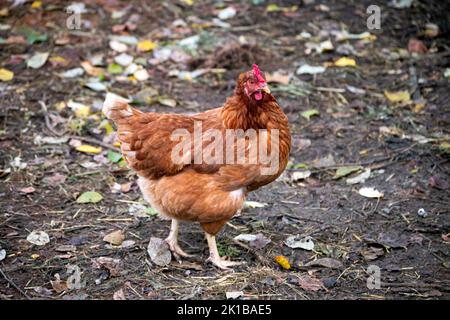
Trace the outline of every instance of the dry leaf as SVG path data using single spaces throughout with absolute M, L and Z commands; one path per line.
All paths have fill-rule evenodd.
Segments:
M 96 147 L 89 145 L 81 145 L 75 148 L 77 149 L 75 150 L 86 153 L 97 154 L 101 153 L 102 149 L 101 147 Z
M 396 92 L 384 91 L 384 94 L 387 99 L 391 102 L 393 103 L 400 102 L 409 102 L 411 98 L 410 97 L 410 93 L 407 91 L 400 91 Z
M 157 44 L 149 40 L 145 40 L 138 42 L 137 47 L 138 50 L 142 52 L 147 52 L 153 50 L 157 45 Z
M 384 196 L 381 192 L 371 187 L 364 187 L 359 190 L 359 194 L 365 197 L 370 198 L 380 198 Z
M 334 65 L 338 67 L 355 67 L 356 65 L 356 61 L 353 59 L 345 57 L 341 57 L 341 58 L 334 62 Z
M 107 242 L 113 245 L 121 245 L 125 238 L 125 236 L 122 230 L 117 230 L 106 235 L 103 239 L 103 241 Z
M 12 80 L 14 76 L 14 73 L 12 71 L 2 68 L 0 68 L 0 81 L 4 81 L 4 82 Z

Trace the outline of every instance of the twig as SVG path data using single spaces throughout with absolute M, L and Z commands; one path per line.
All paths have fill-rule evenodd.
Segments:
M 48 110 L 46 104 L 42 101 L 38 101 L 38 102 L 41 106 L 44 115 L 45 121 L 45 123 L 47 127 L 51 132 L 57 136 L 61 137 L 62 136 L 65 134 L 66 130 L 65 130 L 61 132 L 55 129 L 51 123 L 50 122 L 48 114 Z
M 270 263 L 269 261 L 254 250 L 248 246 L 239 241 L 235 239 L 233 239 L 233 243 L 247 250 L 251 253 L 263 264 L 267 266 L 271 264 Z
M 6 281 L 22 294 L 22 295 L 26 297 L 26 299 L 31 300 L 31 299 L 27 294 L 8 277 L 7 276 L 4 272 L 0 266 L 0 273 Z M 3 267 L 3 264 L 2 265 Z

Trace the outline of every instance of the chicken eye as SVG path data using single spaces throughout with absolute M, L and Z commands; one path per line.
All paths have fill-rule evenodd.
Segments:
M 249 83 L 252 85 L 254 85 L 254 81 L 253 80 L 249 80 Z

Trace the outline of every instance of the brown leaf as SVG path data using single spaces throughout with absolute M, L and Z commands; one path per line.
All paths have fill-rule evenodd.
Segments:
M 123 289 L 119 289 L 118 291 L 114 292 L 113 296 L 113 300 L 126 300 L 126 299 Z
M 60 276 L 57 272 L 55 275 L 55 280 L 51 280 L 50 282 L 54 290 L 58 293 L 60 293 L 68 290 L 67 286 L 66 281 L 62 281 L 60 278 Z
M 97 258 L 92 260 L 92 264 L 94 268 L 99 269 L 103 267 L 107 269 L 110 273 L 111 276 L 115 277 L 120 275 L 121 261 L 120 259 L 115 259 L 108 257 L 99 257 Z
M 107 242 L 113 245 L 122 245 L 120 244 L 124 241 L 125 237 L 124 233 L 120 230 L 116 230 L 116 231 L 110 233 L 106 235 L 103 239 L 103 241 Z
M 319 279 L 310 277 L 309 275 L 304 275 L 299 277 L 298 282 L 301 288 L 307 291 L 317 291 L 324 288 L 323 282 Z
M 335 259 L 329 258 L 322 258 L 310 262 L 305 265 L 306 266 L 317 266 L 334 269 L 338 269 L 342 267 L 343 265 L 340 261 Z
M 27 187 L 20 189 L 20 193 L 21 192 L 25 194 L 27 194 L 35 192 L 37 190 L 34 187 L 30 186 L 31 187 Z
M 440 176 L 435 175 L 431 177 L 430 176 L 428 183 L 430 187 L 435 188 L 441 190 L 447 190 L 449 187 L 449 182 Z
M 428 50 L 425 44 L 421 41 L 413 38 L 409 40 L 408 45 L 408 51 L 411 53 L 425 54 Z

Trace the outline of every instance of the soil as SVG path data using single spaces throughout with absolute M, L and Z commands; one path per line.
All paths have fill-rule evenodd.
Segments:
M 366 8 L 371 4 L 380 5 L 382 15 L 381 29 L 370 31 L 377 38 L 373 41 L 348 40 L 355 50 L 356 67 L 328 67 L 325 73 L 316 75 L 296 75 L 298 88 L 290 91 L 277 83 L 270 86 L 288 116 L 294 138 L 289 167 L 277 181 L 250 194 L 248 200 L 266 203 L 266 207 L 246 208 L 231 220 L 218 235 L 219 249 L 222 254 L 246 264 L 224 272 L 205 262 L 209 250 L 199 225 L 185 222 L 180 228 L 180 246 L 197 258 L 158 267 L 148 256 L 147 245 L 151 237 L 166 238 L 171 223 L 153 215 L 138 217 L 129 214 L 130 205 L 143 202 L 134 173 L 124 167 L 78 151 L 68 144 L 38 144 L 35 137 L 56 137 L 67 119 L 75 119 L 69 108 L 57 112 L 55 104 L 72 99 L 93 105 L 104 100 L 104 92 L 94 92 L 80 85 L 87 79 L 62 79 L 57 73 L 78 66 L 93 53 L 112 53 L 108 46 L 112 26 L 119 23 L 110 18 L 112 11 L 130 5 L 127 15 L 140 14 L 140 22 L 131 35 L 167 41 L 164 37 L 182 38 L 199 33 L 201 27 L 192 27 L 196 20 L 211 21 L 217 11 L 211 1 L 195 1 L 191 7 L 181 1 L 96 1 L 85 1 L 90 11 L 82 16 L 91 24 L 78 32 L 65 29 L 65 1 L 45 1 L 44 9 L 30 9 L 30 3 L 12 9 L 0 22 L 16 28 L 25 24 L 49 35 L 49 41 L 32 44 L 1 44 L 0 65 L 15 72 L 13 81 L 0 83 L 0 248 L 6 250 L 6 258 L 0 262 L 0 299 L 224 299 L 226 292 L 243 291 L 243 299 L 449 299 L 450 168 L 448 143 L 450 115 L 449 79 L 442 74 L 450 66 L 449 3 L 444 1 L 414 1 L 412 8 L 396 9 L 378 1 L 325 1 L 329 11 L 319 5 L 319 1 L 303 1 L 295 12 L 265 12 L 267 4 L 255 5 L 250 1 L 233 1 L 238 14 L 229 21 L 231 28 L 203 27 L 211 36 L 226 39 L 221 44 L 206 49 L 185 66 L 192 68 L 225 68 L 224 74 L 209 73 L 190 83 L 168 75 L 177 66 L 171 62 L 146 66 L 151 78 L 145 82 L 127 83 L 111 80 L 110 90 L 129 97 L 146 87 L 156 88 L 160 95 L 174 98 L 179 103 L 173 108 L 156 103 L 138 106 L 145 111 L 192 113 L 220 106 L 232 93 L 237 75 L 256 61 L 265 72 L 283 70 L 293 73 L 302 64 L 321 65 L 343 56 L 335 50 L 340 44 L 331 36 L 335 51 L 307 55 L 305 42 L 297 36 L 304 31 L 314 34 L 345 28 L 352 33 L 366 32 Z M 89 119 L 81 129 L 71 127 L 65 134 L 93 145 L 103 144 L 104 152 L 115 147 L 104 141 L 99 119 Z M 49 62 L 40 69 L 27 68 L 25 64 L 12 61 L 38 51 L 66 57 L 69 65 L 53 67 Z M 345 183 L 349 176 L 335 179 L 336 169 L 354 165 L 361 168 L 354 176 L 371 168 L 371 176 L 366 182 L 353 185 Z M 236 235 L 260 233 L 272 241 L 261 249 L 233 240 Z M 310 236 L 315 244 L 314 250 L 292 249 L 284 242 L 291 235 Z M 128 247 L 112 246 L 103 241 L 104 235 L 122 229 L 126 239 L 135 241 Z M 399 104 L 389 102 L 383 94 L 387 91 L 408 90 L 414 102 Z M 103 195 L 103 200 L 94 204 L 77 204 L 76 199 L 83 191 L 95 190 Z M 46 231 L 51 241 L 42 247 L 32 244 L 25 239 L 34 230 Z M 407 53 L 410 38 L 419 38 L 427 47 L 429 52 L 422 54 Z M 378 199 L 362 197 L 357 191 L 362 187 L 374 187 L 385 195 Z M 430 39 L 421 33 L 427 22 L 440 26 L 440 34 Z M 176 33 L 164 35 L 175 19 L 184 19 L 192 28 L 180 27 Z M 301 164 L 306 164 L 311 172 L 309 178 L 292 181 L 293 172 L 304 170 Z M 64 287 L 66 279 L 75 277 L 80 270 L 81 285 L 70 290 Z M 129 192 L 111 193 L 111 186 L 133 181 Z M 334 266 L 307 266 L 308 262 L 325 258 L 333 259 Z M 372 270 L 379 270 L 381 283 L 377 289 L 371 285 Z M 289 260 L 290 270 L 283 269 L 274 259 L 281 255 Z M 308 109 L 317 109 L 319 113 L 308 120 L 300 114 Z M 272 1 L 280 7 L 289 8 L 300 1 Z M 21 169 L 11 164 L 18 156 L 27 166 Z M 54 40 L 69 38 L 67 45 L 57 45 Z M 98 257 L 117 259 L 98 264 Z M 101 164 L 93 168 L 82 167 L 87 162 Z M 55 174 L 63 175 L 64 181 L 51 180 Z M 248 44 L 240 46 L 239 37 L 246 37 Z M 0 36 L 6 39 L 12 31 L 6 29 Z M 58 290 L 58 277 L 62 279 L 62 289 Z M 308 281 L 319 283 L 318 287 L 308 285 Z M 65 121 L 55 126 L 58 117 Z M 22 191 L 33 186 L 33 192 Z M 151 54 L 139 54 L 147 59 Z

